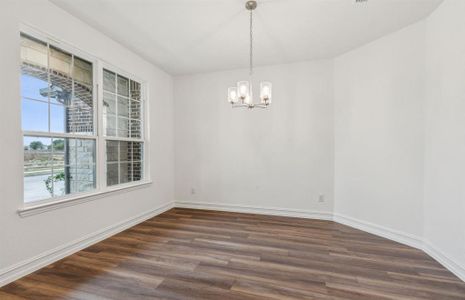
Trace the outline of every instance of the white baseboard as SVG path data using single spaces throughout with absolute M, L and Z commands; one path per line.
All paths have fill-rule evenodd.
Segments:
M 5 285 L 48 265 L 98 242 L 127 229 L 168 210 L 174 207 L 174 201 L 156 208 L 155 208 L 150 211 L 136 216 L 88 235 L 84 237 L 43 253 L 35 257 L 26 260 L 7 268 L 0 270 L 0 287 Z
M 333 221 L 361 230 L 367 232 L 416 248 L 422 250 L 446 268 L 463 281 L 465 282 L 465 267 L 461 266 L 443 252 L 429 242 L 420 237 L 396 230 L 350 217 L 337 213 L 333 213 Z
M 433 245 L 428 241 L 424 241 L 423 246 L 423 251 L 426 253 L 454 274 L 463 281 L 465 282 L 465 267 L 461 266 L 443 252 Z
M 332 220 L 332 213 L 330 212 L 311 211 L 296 209 L 281 208 L 271 207 L 260 207 L 240 205 L 224 204 L 211 203 L 203 202 L 192 202 L 176 201 L 174 206 L 181 208 L 203 209 L 208 210 L 215 210 L 231 212 L 247 213 L 280 216 L 293 217 L 314 219 L 327 220 Z
M 385 238 L 422 250 L 433 258 L 458 277 L 465 282 L 465 268 L 458 264 L 452 259 L 420 237 L 407 233 L 389 228 L 365 221 L 337 213 L 327 212 L 318 212 L 302 210 L 271 207 L 271 208 L 237 205 L 224 204 L 200 202 L 192 202 L 176 201 L 174 207 L 225 211 L 271 215 L 306 218 L 313 219 L 329 220 L 373 234 Z
M 200 202 L 189 202 L 178 201 L 169 203 L 143 214 L 134 217 L 96 232 L 77 240 L 43 253 L 37 256 L 0 271 L 0 287 L 20 278 L 37 270 L 111 236 L 164 212 L 174 207 L 213 210 L 282 216 L 326 220 L 331 220 L 364 231 L 422 250 L 433 258 L 465 282 L 465 268 L 461 266 L 437 248 L 430 243 L 416 236 L 375 224 L 336 213 L 283 208 L 269 207 L 260 207 Z
M 337 213 L 333 213 L 333 220 L 338 223 L 352 227 L 369 233 L 389 239 L 415 248 L 422 249 L 423 245 L 422 239 L 414 235 L 382 226 L 369 222 L 360 220 L 355 218 L 344 215 Z

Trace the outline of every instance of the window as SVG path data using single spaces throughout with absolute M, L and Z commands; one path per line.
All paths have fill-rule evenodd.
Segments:
M 141 104 L 141 84 L 104 68 L 103 73 L 103 116 L 106 142 L 106 177 L 108 186 L 135 181 L 142 180 L 142 173 L 143 143 L 141 139 L 142 135 Z
M 77 50 L 65 49 L 44 41 L 45 39 L 21 33 L 21 86 L 22 122 L 24 153 L 24 202 L 49 201 L 66 198 L 73 194 L 98 192 L 103 191 L 109 187 L 143 180 L 144 145 L 144 133 L 142 84 L 129 76 L 113 72 L 109 66 L 104 69 L 100 67 L 103 63 L 86 55 L 79 55 Z M 98 94 L 103 95 L 100 104 L 97 99 Z M 99 86 L 100 91 L 93 88 Z

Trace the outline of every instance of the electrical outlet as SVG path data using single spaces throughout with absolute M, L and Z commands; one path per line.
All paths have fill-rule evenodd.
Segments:
M 191 194 L 191 195 L 195 195 L 196 193 L 196 192 L 195 188 L 191 188 L 191 192 L 190 190 Z
M 318 202 L 322 203 L 325 202 L 325 198 L 324 194 L 320 194 L 318 198 Z

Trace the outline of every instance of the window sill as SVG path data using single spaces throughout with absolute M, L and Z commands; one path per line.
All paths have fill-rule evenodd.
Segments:
M 18 214 L 22 217 L 26 217 L 42 213 L 61 208 L 72 206 L 83 203 L 99 199 L 108 196 L 112 194 L 117 194 L 131 191 L 147 187 L 151 185 L 153 181 L 143 181 L 135 184 L 133 183 L 111 188 L 111 187 L 103 191 L 98 191 L 90 193 L 80 194 L 53 201 L 45 202 L 34 204 L 35 203 L 26 204 L 18 210 Z

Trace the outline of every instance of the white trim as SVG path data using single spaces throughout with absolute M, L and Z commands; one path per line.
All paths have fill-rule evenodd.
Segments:
M 170 202 L 154 209 L 105 228 L 85 236 L 81 238 L 40 254 L 37 256 L 23 261 L 10 267 L 0 270 L 0 287 L 29 274 L 52 263 L 94 244 L 140 223 L 164 212 L 170 209 L 174 206 L 174 202 Z
M 59 133 L 51 132 L 31 131 L 23 131 L 23 136 L 43 137 L 46 138 L 61 138 L 82 139 L 90 139 L 97 140 L 97 136 L 95 135 L 78 134 L 72 133 Z
M 423 243 L 422 239 L 417 236 L 397 230 L 354 218 L 349 216 L 337 213 L 333 213 L 333 220 L 338 223 L 358 229 L 369 233 L 389 239 L 418 249 L 422 249 Z
M 152 184 L 152 181 L 144 181 L 136 182 L 138 181 L 125 184 L 118 185 L 113 187 L 109 187 L 102 191 L 96 191 L 85 193 L 74 194 L 71 196 L 64 197 L 60 200 L 55 200 L 58 198 L 51 198 L 54 200 L 50 200 L 39 202 L 35 202 L 28 204 L 26 203 L 22 208 L 18 209 L 18 213 L 21 217 L 25 217 L 42 213 L 61 208 L 75 205 L 86 202 L 95 200 L 112 194 L 128 192 L 149 186 Z
M 465 282 L 465 267 L 461 266 L 448 256 L 442 251 L 438 248 L 432 245 L 429 241 L 425 240 L 424 239 L 423 246 L 423 251 L 434 259 L 454 274 L 463 281 Z
M 184 208 L 200 209 L 211 210 L 215 210 L 231 212 L 249 213 L 258 214 L 281 216 L 303 218 L 313 219 L 328 220 L 332 220 L 332 212 L 316 211 L 311 211 L 298 209 L 294 209 L 271 207 L 261 207 L 242 205 L 223 204 L 202 202 L 195 202 L 175 201 L 175 207 Z

